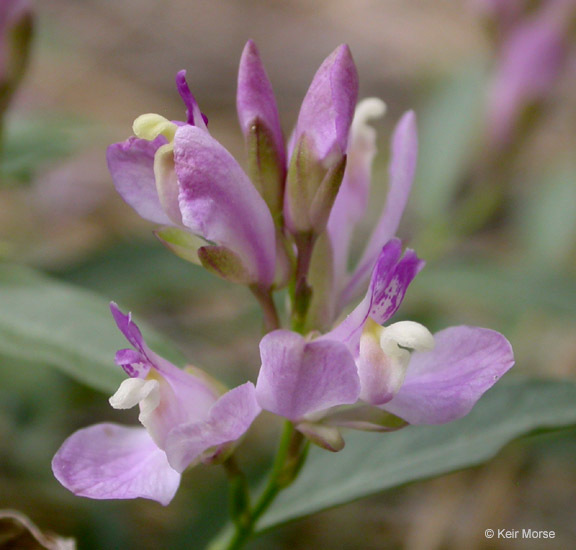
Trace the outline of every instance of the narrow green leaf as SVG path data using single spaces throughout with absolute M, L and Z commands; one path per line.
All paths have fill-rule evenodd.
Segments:
M 410 426 L 397 432 L 387 434 L 359 433 L 346 433 L 346 448 L 336 455 L 319 450 L 313 449 L 301 475 L 294 484 L 281 494 L 259 524 L 261 530 L 364 497 L 386 489 L 479 464 L 491 458 L 507 443 L 523 434 L 537 430 L 564 427 L 576 424 L 576 384 L 564 381 L 542 381 L 511 378 L 498 384 L 485 395 L 468 416 L 455 422 L 438 426 Z
M 4 143 L 3 149 L 0 154 L 0 186 L 8 184 L 25 183 L 30 183 L 33 179 L 34 174 L 44 165 L 67 156 L 77 148 L 90 130 L 92 125 L 88 121 L 67 115 L 39 117 L 29 120 L 16 119 L 5 128 Z
M 9 366 L 9 358 L 32 363 L 48 365 L 59 369 L 89 386 L 109 393 L 115 391 L 125 376 L 120 368 L 114 364 L 114 354 L 118 350 L 129 346 L 116 327 L 109 310 L 108 300 L 68 284 L 58 282 L 25 267 L 0 263 L 0 354 L 4 359 L 4 366 Z M 177 361 L 181 358 L 174 349 L 152 332 L 144 329 L 145 336 L 151 347 L 171 359 Z

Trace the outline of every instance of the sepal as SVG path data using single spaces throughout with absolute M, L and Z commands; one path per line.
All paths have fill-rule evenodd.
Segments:
M 386 432 L 395 431 L 409 425 L 409 423 L 399 417 L 377 407 L 364 404 L 360 404 L 347 407 L 345 406 L 328 415 L 324 420 L 325 425 L 365 431 L 376 432 Z
M 239 256 L 229 249 L 223 246 L 204 246 L 198 249 L 198 256 L 203 267 L 212 273 L 228 281 L 247 285 L 255 282 L 241 260 Z
M 345 445 L 345 442 L 338 428 L 334 426 L 330 426 L 320 423 L 304 421 L 298 424 L 296 428 L 310 440 L 315 444 L 324 449 L 333 452 L 337 452 L 343 449 Z
M 248 173 L 254 185 L 268 206 L 277 227 L 281 227 L 283 215 L 284 186 L 286 174 L 285 162 L 283 152 L 278 150 L 272 129 L 269 128 L 261 118 L 255 118 L 247 130 L 245 136 L 248 160 Z
M 162 244 L 177 256 L 185 260 L 198 265 L 203 265 L 198 255 L 198 250 L 202 247 L 206 245 L 206 241 L 200 237 L 176 227 L 171 227 L 167 226 L 154 231 L 154 234 Z
M 326 163 L 316 157 L 311 141 L 306 134 L 303 134 L 296 145 L 288 171 L 286 183 L 286 223 L 292 234 L 314 232 L 317 236 L 325 229 L 331 210 L 343 179 L 346 163 L 346 155 L 335 152 L 330 157 L 330 162 Z

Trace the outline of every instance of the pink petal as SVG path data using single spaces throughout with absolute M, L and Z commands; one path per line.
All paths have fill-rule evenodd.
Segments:
M 181 472 L 188 466 L 206 458 L 211 459 L 218 455 L 225 446 L 236 441 L 241 438 L 261 411 L 256 399 L 254 385 L 248 382 L 231 390 L 220 397 L 211 408 L 205 421 L 186 424 L 172 430 L 166 442 L 166 450 L 170 463 L 176 470 Z
M 415 352 L 412 356 L 403 386 L 393 399 L 383 408 L 413 424 L 439 424 L 449 422 L 466 415 L 485 392 L 495 384 L 514 364 L 513 352 L 510 344 L 504 336 L 492 330 L 476 327 L 458 326 L 445 329 L 435 335 L 435 349 L 428 352 Z
M 178 128 L 175 138 L 174 154 L 177 174 L 180 184 L 180 208 L 184 225 L 207 240 L 226 247 L 236 253 L 253 276 L 255 281 L 266 285 L 273 281 L 276 257 L 274 224 L 267 206 L 240 166 L 227 150 L 206 132 L 194 126 L 187 125 Z
M 303 101 L 294 133 L 290 145 L 295 145 L 303 134 L 307 135 L 311 140 L 318 159 L 322 159 L 335 150 L 342 155 L 346 152 L 348 137 L 358 93 L 358 74 L 350 51 L 347 45 L 341 45 L 328 56 L 318 70 Z
M 330 339 L 345 342 L 355 356 L 365 321 L 370 317 L 379 324 L 383 324 L 390 319 L 400 306 L 409 285 L 417 274 L 424 267 L 424 262 L 418 258 L 413 250 L 407 249 L 402 258 L 402 242 L 398 239 L 391 239 L 382 249 L 373 270 L 369 288 L 364 298 L 343 322 L 320 339 Z
M 133 137 L 124 142 L 114 144 L 109 146 L 107 150 L 107 159 L 108 167 L 116 188 L 121 197 L 142 217 L 152 222 L 164 225 L 173 225 L 172 221 L 164 211 L 161 205 L 156 186 L 154 172 L 154 156 L 157 149 L 167 141 L 161 136 L 151 142 L 146 140 Z
M 54 457 L 52 464 L 54 475 L 62 485 L 77 495 L 95 499 L 129 499 L 141 497 L 156 500 L 165 506 L 173 499 L 180 482 L 180 474 L 169 466 L 165 453 L 157 447 L 144 429 L 120 426 L 115 424 L 106 423 L 96 425 L 77 431 L 65 441 Z
M 265 336 L 260 343 L 262 366 L 257 380 L 256 393 L 259 403 L 264 409 L 292 420 L 298 420 L 308 414 L 320 411 L 336 405 L 355 403 L 358 398 L 360 387 L 357 371 L 353 358 L 343 343 L 329 340 L 319 340 L 308 342 L 300 335 L 286 330 L 277 330 Z
M 271 132 L 274 138 L 276 150 L 281 157 L 280 162 L 285 165 L 285 152 L 284 143 L 277 106 L 272 87 L 261 60 L 257 47 L 253 41 L 249 39 L 242 54 L 239 68 L 237 100 L 237 109 L 241 127 L 245 136 L 256 119 L 260 120 Z

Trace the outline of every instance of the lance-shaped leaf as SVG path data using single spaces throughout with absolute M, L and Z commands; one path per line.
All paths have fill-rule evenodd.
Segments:
M 469 415 L 457 421 L 439 426 L 411 426 L 390 434 L 351 433 L 346 435 L 347 447 L 336 455 L 312 448 L 306 466 L 297 480 L 279 496 L 257 526 L 262 530 L 397 486 L 479 464 L 491 458 L 507 443 L 522 435 L 536 430 L 560 428 L 576 424 L 576 384 L 566 381 L 547 381 L 510 379 L 497 385 L 486 394 Z
M 27 362 L 55 367 L 85 384 L 108 393 L 114 392 L 125 376 L 114 363 L 115 352 L 123 346 L 123 339 L 111 320 L 108 301 L 95 294 L 69 284 L 62 283 L 21 266 L 2 264 L 0 271 L 0 356 L 22 360 Z M 172 346 L 149 330 L 145 330 L 151 345 L 175 361 L 181 361 L 181 356 Z

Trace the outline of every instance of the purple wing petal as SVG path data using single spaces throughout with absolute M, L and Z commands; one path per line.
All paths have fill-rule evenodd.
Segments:
M 336 148 L 340 154 L 345 154 L 347 147 L 348 137 L 358 93 L 358 74 L 350 51 L 347 45 L 341 45 L 328 56 L 318 70 L 303 101 L 291 143 L 293 147 L 304 133 L 311 139 L 317 155 L 319 159 L 323 159 Z
M 157 447 L 144 429 L 120 426 L 115 424 L 99 424 L 78 431 L 66 440 L 56 454 L 52 463 L 54 475 L 62 485 L 77 495 L 95 499 L 129 499 L 141 497 L 155 500 L 166 506 L 171 501 L 176 492 L 180 482 L 180 474 L 169 466 L 165 453 Z
M 225 394 L 213 405 L 205 422 L 198 422 L 180 426 L 172 431 L 166 441 L 166 450 L 171 466 L 181 472 L 190 465 L 206 458 L 212 458 L 220 453 L 223 447 L 236 441 L 241 438 L 261 411 L 256 399 L 254 385 L 248 382 L 231 390 Z
M 449 422 L 466 415 L 483 394 L 507 371 L 513 366 L 514 360 L 511 346 L 504 336 L 492 330 L 474 327 L 460 326 L 446 329 L 435 335 L 435 349 L 428 352 L 413 352 L 404 383 L 397 395 L 383 408 L 413 424 L 439 424 Z
M 124 314 L 115 302 L 111 302 L 109 307 L 119 330 L 121 331 L 131 345 L 138 351 L 145 354 L 145 346 L 142 334 L 137 325 L 132 321 L 131 314 Z
M 177 73 L 176 80 L 176 85 L 179 93 L 186 107 L 187 119 L 188 124 L 194 125 L 199 127 L 206 131 L 207 131 L 208 118 L 201 112 L 197 102 L 190 90 L 186 80 L 186 70 L 182 70 Z
M 113 301 L 110 308 L 118 327 L 137 351 L 132 353 L 128 350 L 122 350 L 116 354 L 117 363 L 132 377 L 136 376 L 141 378 L 145 376 L 152 367 L 161 375 L 160 382 L 160 387 L 162 406 L 158 407 L 145 421 L 149 430 L 153 434 L 157 444 L 163 446 L 166 436 L 174 426 L 204 419 L 212 405 L 218 397 L 218 391 L 206 381 L 179 368 L 154 352 L 147 346 L 137 325 L 132 320 L 131 315 L 125 315 Z
M 424 262 L 418 258 L 413 250 L 407 249 L 399 262 L 390 269 L 387 258 L 381 255 L 375 267 L 372 277 L 369 290 L 372 294 L 372 302 L 369 316 L 379 324 L 383 324 L 391 318 L 398 309 L 404 297 L 408 287 L 417 274 L 424 266 Z
M 180 208 L 184 225 L 206 239 L 226 247 L 235 252 L 258 282 L 268 284 L 273 281 L 276 255 L 275 248 L 275 232 L 272 217 L 266 204 L 236 161 L 227 150 L 207 133 L 193 126 L 185 125 L 176 131 L 174 151 L 176 170 L 180 184 Z
M 298 420 L 308 414 L 320 411 L 336 405 L 353 403 L 357 401 L 360 389 L 356 366 L 350 353 L 343 343 L 327 340 L 320 340 L 308 342 L 300 335 L 286 330 L 277 330 L 265 336 L 260 343 L 262 366 L 257 380 L 256 391 L 258 401 L 263 408 L 274 413 L 292 420 Z
M 124 142 L 114 144 L 109 146 L 107 150 L 107 159 L 108 167 L 116 188 L 121 197 L 142 217 L 152 222 L 164 225 L 173 225 L 172 221 L 164 211 L 161 205 L 155 181 L 154 168 L 154 155 L 158 148 L 168 142 L 164 137 L 160 136 L 151 142 L 146 140 L 133 137 Z
M 400 239 L 391 239 L 382 249 L 372 273 L 372 277 L 367 293 L 364 298 L 343 322 L 321 339 L 327 338 L 344 342 L 352 351 L 356 355 L 361 333 L 367 318 L 370 317 L 379 324 L 385 323 L 398 309 L 411 282 L 424 265 L 423 261 L 418 258 L 413 250 L 407 249 L 404 255 L 401 259 L 402 245 Z
M 349 300 L 355 296 L 366 282 L 381 249 L 395 234 L 397 230 L 409 196 L 416 169 L 418 147 L 416 122 L 414 113 L 410 111 L 403 116 L 397 125 L 392 138 L 391 159 L 389 170 L 389 189 L 384 210 L 371 236 L 367 246 L 350 282 L 343 294 L 343 301 Z
M 115 361 L 118 366 L 122 367 L 125 372 L 132 378 L 145 378 L 149 372 L 152 366 L 148 360 L 140 352 L 130 349 L 122 349 L 117 352 L 115 356 Z
M 239 68 L 237 100 L 237 108 L 240 124 L 245 136 L 254 122 L 257 118 L 272 132 L 277 152 L 281 157 L 280 162 L 285 165 L 285 152 L 284 143 L 277 106 L 272 87 L 261 60 L 257 47 L 253 41 L 249 39 L 242 54 Z

